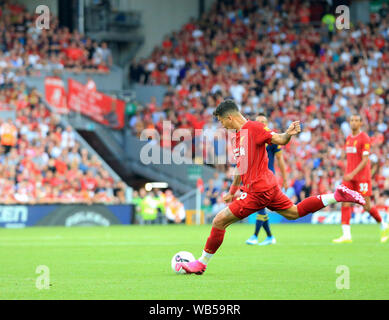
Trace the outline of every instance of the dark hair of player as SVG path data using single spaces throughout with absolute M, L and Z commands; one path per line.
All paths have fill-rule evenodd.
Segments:
M 256 117 L 263 117 L 267 118 L 266 114 L 264 113 L 260 113 L 256 115 L 258 116 Z
M 227 115 L 228 114 L 239 112 L 238 106 L 236 104 L 233 100 L 229 99 L 227 99 L 219 104 L 219 105 L 216 109 L 213 114 L 216 117 L 223 117 Z
M 352 117 L 358 117 L 361 122 L 362 120 L 362 118 L 360 114 L 355 114 L 357 113 L 353 114 L 350 116 L 350 120 Z

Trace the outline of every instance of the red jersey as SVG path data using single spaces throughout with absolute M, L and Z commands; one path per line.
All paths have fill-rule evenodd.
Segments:
M 273 132 L 263 124 L 253 121 L 248 121 L 243 126 L 240 131 L 237 132 L 234 144 L 233 142 L 233 151 L 237 164 L 238 172 L 241 176 L 243 185 L 243 190 L 253 192 L 263 192 L 268 190 L 277 185 L 277 181 L 272 171 L 268 167 L 268 157 L 266 149 L 266 144 L 271 144 Z
M 368 135 L 364 132 L 360 132 L 359 134 L 355 136 L 349 135 L 346 140 L 345 150 L 347 157 L 347 161 L 346 174 L 352 172 L 360 163 L 362 161 L 363 155 L 369 155 L 370 151 L 370 139 Z M 371 178 L 370 159 L 365 167 L 357 174 L 354 176 L 353 181 L 370 180 Z

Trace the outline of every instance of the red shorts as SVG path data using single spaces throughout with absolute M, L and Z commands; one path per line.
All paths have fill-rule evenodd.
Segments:
M 256 192 L 242 192 L 239 198 L 233 201 L 229 206 L 229 208 L 236 217 L 240 219 L 244 219 L 251 214 L 264 208 L 268 208 L 268 209 L 273 211 L 284 210 L 288 209 L 293 206 L 292 202 L 281 190 L 278 185 L 264 192 L 254 193 Z
M 372 186 L 370 178 L 369 180 L 348 181 L 344 181 L 341 183 L 350 189 L 359 192 L 362 196 L 366 197 L 366 196 L 370 197 L 372 194 Z

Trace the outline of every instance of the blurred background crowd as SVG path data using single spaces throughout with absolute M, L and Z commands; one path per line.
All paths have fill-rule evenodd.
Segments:
M 162 121 L 171 121 L 174 129 L 183 128 L 193 131 L 198 128 L 216 130 L 221 127 L 212 116 L 214 109 L 224 98 L 231 97 L 238 103 L 243 113 L 252 119 L 259 113 L 267 114 L 271 128 L 277 131 L 284 131 L 291 121 L 299 119 L 303 125 L 303 133 L 284 148 L 288 174 L 289 195 L 297 201 L 311 195 L 329 192 L 335 188 L 342 180 L 346 163 L 343 148 L 345 139 L 350 133 L 349 116 L 355 113 L 363 116 L 364 128 L 371 138 L 371 164 L 373 168 L 373 188 L 376 201 L 384 206 L 389 192 L 389 128 L 387 124 L 389 120 L 389 22 L 388 7 L 384 3 L 378 14 L 372 15 L 370 24 L 353 25 L 351 30 L 336 30 L 335 18 L 325 6 L 303 1 L 258 1 L 232 1 L 216 2 L 210 12 L 206 13 L 198 20 L 193 20 L 166 37 L 159 47 L 155 48 L 150 57 L 133 62 L 130 75 L 132 82 L 169 85 L 169 89 L 162 102 L 158 104 L 154 98 L 146 105 L 138 105 L 136 112 L 129 121 L 129 125 L 138 136 L 146 127 L 162 131 Z M 224 150 L 228 150 L 228 141 L 216 141 L 203 143 L 204 154 L 209 152 L 217 157 L 226 155 L 218 153 L 218 146 L 222 145 Z M 215 166 L 231 178 L 228 164 Z M 192 150 L 197 140 L 193 133 Z M 219 185 L 218 192 L 225 190 Z M 207 196 L 207 205 L 212 198 Z
M 58 28 L 58 19 L 51 15 L 49 30 L 36 28 L 35 23 L 36 16 L 28 12 L 23 5 L 17 5 L 14 1 L 2 0 L 0 4 L 0 111 L 14 111 L 16 118 L 0 119 L 0 202 L 4 204 L 69 203 L 125 203 L 125 187 L 123 181 L 115 181 L 95 155 L 91 156 L 87 149 L 81 147 L 72 128 L 61 126 L 58 116 L 50 112 L 43 102 L 42 94 L 35 89 L 26 88 L 23 76 L 36 74 L 42 71 L 67 70 L 75 72 L 108 72 L 113 60 L 106 43 L 98 43 L 81 35 L 76 31 L 70 33 L 67 27 Z
M 338 30 L 335 26 L 335 19 L 324 2 L 244 0 L 215 1 L 211 9 L 198 19 L 192 19 L 179 30 L 168 35 L 149 57 L 134 60 L 129 71 L 130 81 L 134 83 L 168 86 L 167 92 L 160 103 L 154 98 L 146 105 L 134 104 L 127 124 L 137 137 L 145 129 L 155 129 L 162 134 L 163 121 L 170 121 L 175 129 L 188 129 L 193 139 L 187 143 L 187 154 L 198 164 L 203 164 L 205 158 L 210 157 L 215 163 L 231 154 L 231 146 L 227 139 L 201 139 L 195 133 L 196 129 L 206 129 L 213 133 L 221 128 L 212 114 L 218 104 L 226 98 L 233 98 L 247 117 L 253 120 L 258 113 L 265 113 L 269 119 L 269 127 L 277 131 L 284 131 L 291 121 L 299 119 L 303 125 L 303 132 L 283 149 L 288 176 L 286 193 L 296 202 L 308 196 L 331 191 L 342 181 L 346 162 L 343 147 L 345 139 L 350 133 L 349 116 L 355 113 L 362 115 L 364 128 L 371 138 L 371 164 L 373 168 L 373 193 L 377 204 L 389 207 L 389 129 L 388 125 L 389 117 L 389 11 L 385 3 L 378 13 L 371 16 L 371 23 L 354 25 L 350 30 Z M 44 106 L 40 92 L 26 88 L 22 77 L 44 71 L 67 70 L 75 72 L 109 72 L 112 62 L 112 53 L 105 42 L 98 42 L 66 27 L 59 27 L 57 17 L 51 16 L 50 29 L 42 30 L 35 27 L 35 16 L 13 1 L 0 0 L 0 110 L 16 110 L 16 119 L 0 121 L 1 150 L 0 155 L 0 202 L 5 203 L 91 203 L 95 202 L 120 203 L 125 202 L 124 183 L 113 179 L 96 156 L 92 156 L 77 142 L 72 128 L 61 126 L 58 118 Z M 134 192 L 134 201 L 141 220 L 154 220 L 161 216 L 166 220 L 181 223 L 185 209 L 169 190 L 165 192 L 140 190 Z M 207 182 L 203 206 L 206 216 L 211 216 L 223 207 L 222 196 L 228 189 L 232 178 L 231 162 L 224 164 L 213 164 L 221 173 Z M 281 186 L 283 182 L 276 167 Z
M 50 14 L 50 29 L 41 29 L 36 27 L 36 19 L 39 15 L 28 12 L 25 7 L 10 0 L 1 0 L 0 5 L 0 72 L 12 69 L 17 76 L 36 74 L 41 71 L 68 70 L 74 72 L 92 72 L 107 73 L 112 65 L 112 56 L 111 51 L 108 47 L 106 42 L 101 42 L 94 41 L 90 38 L 80 34 L 77 30 L 70 32 L 68 27 L 59 27 L 59 22 L 57 17 Z
M 30 204 L 43 203 L 125 203 L 125 184 L 121 181 L 115 181 L 102 164 L 96 155 L 91 156 L 87 149 L 81 147 L 77 141 L 74 130 L 69 126 L 65 128 L 60 125 L 58 116 L 51 113 L 43 103 L 41 95 L 34 89 L 28 90 L 23 82 L 11 78 L 6 85 L 0 85 L 0 93 L 2 110 L 8 109 L 16 111 L 16 119 L 0 120 L 0 202 L 5 204 L 20 203 Z

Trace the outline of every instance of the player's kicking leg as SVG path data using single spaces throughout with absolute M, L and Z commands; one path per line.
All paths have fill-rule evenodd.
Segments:
M 177 264 L 177 268 L 181 267 L 188 273 L 194 273 L 200 275 L 204 272 L 209 261 L 216 252 L 222 243 L 224 238 L 226 228 L 233 223 L 241 220 L 234 215 L 228 207 L 218 213 L 215 217 L 212 223 L 212 227 L 210 235 L 207 240 L 206 244 L 201 257 L 197 260 L 193 262 Z
M 363 206 L 366 202 L 362 195 L 355 191 L 351 190 L 343 185 L 339 185 L 336 189 L 335 193 L 331 194 L 327 194 L 316 196 L 312 196 L 305 199 L 301 202 L 296 205 L 291 206 L 289 209 L 283 210 L 275 210 L 279 213 L 288 219 L 293 220 L 303 217 L 311 213 L 316 212 L 329 205 L 341 202 L 341 203 L 346 202 L 355 203 Z
M 353 191 L 342 185 L 336 189 L 335 193 L 310 197 L 304 200 L 295 206 L 286 195 L 282 193 L 278 187 L 262 193 L 260 197 L 247 193 L 243 193 L 239 199 L 234 201 L 226 208 L 217 214 L 212 224 L 212 230 L 204 248 L 202 256 L 194 262 L 177 264 L 177 268 L 181 267 L 188 273 L 203 274 L 209 261 L 216 252 L 222 243 L 224 238 L 226 228 L 233 223 L 246 217 L 254 212 L 267 206 L 270 209 L 276 211 L 288 219 L 293 220 L 315 212 L 329 205 L 339 202 L 350 202 L 365 205 L 365 199 L 357 192 Z

